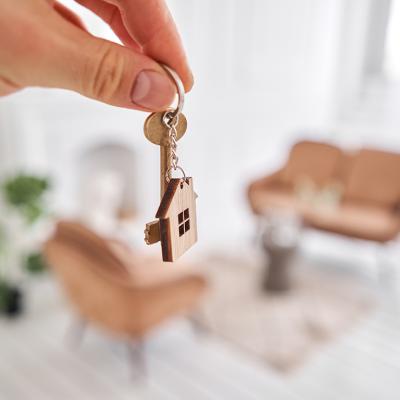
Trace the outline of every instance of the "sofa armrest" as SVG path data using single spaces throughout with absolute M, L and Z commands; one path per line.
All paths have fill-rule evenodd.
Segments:
M 280 169 L 251 183 L 248 187 L 247 192 L 249 197 L 256 191 L 266 189 L 270 187 L 278 184 L 282 182 L 281 178 L 283 170 L 283 168 Z
M 282 176 L 283 168 L 280 169 L 270 174 L 252 182 L 247 188 L 247 197 L 253 212 L 257 214 L 258 213 L 254 206 L 254 199 L 257 195 L 259 193 L 272 187 L 277 186 L 282 183 Z

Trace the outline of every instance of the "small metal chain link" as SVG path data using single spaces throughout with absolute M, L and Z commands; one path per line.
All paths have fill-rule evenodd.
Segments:
M 172 171 L 180 170 L 186 179 L 185 173 L 179 165 L 179 158 L 177 154 L 177 127 L 179 120 L 179 114 L 174 115 L 171 111 L 166 111 L 163 117 L 163 122 L 168 128 L 169 153 L 170 159 L 170 166 L 166 172 L 166 179 L 168 183 L 172 176 Z

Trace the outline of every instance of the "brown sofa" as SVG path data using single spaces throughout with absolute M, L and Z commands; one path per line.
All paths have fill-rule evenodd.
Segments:
M 400 154 L 365 148 L 353 153 L 346 152 L 330 144 L 308 141 L 303 141 L 294 145 L 290 152 L 287 162 L 281 169 L 250 184 L 248 191 L 250 206 L 255 214 L 262 215 L 279 208 L 294 210 L 303 218 L 305 225 L 318 229 L 352 237 L 384 243 L 395 238 L 400 230 Z M 300 194 L 304 188 L 316 194 L 329 190 L 335 194 L 338 200 L 335 205 L 324 206 L 323 201 L 318 203 L 304 199 Z
M 195 307 L 206 287 L 206 280 L 183 265 L 167 265 L 157 260 L 142 257 L 135 254 L 121 242 L 111 241 L 99 236 L 79 223 L 65 221 L 58 223 L 55 233 L 47 242 L 44 249 L 47 260 L 54 270 L 71 302 L 81 318 L 117 335 L 130 339 L 140 339 L 150 331 L 169 318 L 189 312 Z

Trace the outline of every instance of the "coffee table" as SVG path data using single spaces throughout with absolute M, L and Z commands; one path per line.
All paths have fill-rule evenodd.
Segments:
M 290 211 L 276 210 L 270 210 L 265 214 L 264 227 L 262 237 L 262 244 L 265 251 L 267 261 L 262 286 L 264 290 L 276 292 L 285 291 L 289 290 L 291 286 L 291 274 L 293 263 L 293 258 L 296 253 L 302 225 L 301 218 L 295 213 Z

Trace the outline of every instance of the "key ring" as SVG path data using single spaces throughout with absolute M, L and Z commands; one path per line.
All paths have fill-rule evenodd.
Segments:
M 178 102 L 176 107 L 174 111 L 168 110 L 163 114 L 162 120 L 165 125 L 168 129 L 169 142 L 170 150 L 170 161 L 171 165 L 167 170 L 165 174 L 165 179 L 168 184 L 169 182 L 173 171 L 179 170 L 182 174 L 184 180 L 186 177 L 184 170 L 178 165 L 177 146 L 177 132 L 176 128 L 179 120 L 179 116 L 182 111 L 184 103 L 184 95 L 185 93 L 183 84 L 177 73 L 172 69 L 166 65 L 162 64 L 163 67 L 174 81 L 177 90 L 178 98 Z
M 165 174 L 165 178 L 168 183 L 169 183 L 172 178 L 172 171 L 174 171 L 179 170 L 182 174 L 182 179 L 186 181 L 186 175 L 182 167 L 178 166 L 174 167 L 170 166 L 172 167 L 169 167 Z
M 184 104 L 184 98 L 185 92 L 183 84 L 178 74 L 171 68 L 164 64 L 161 64 L 162 66 L 167 72 L 174 82 L 177 90 L 178 98 L 178 102 L 175 110 L 173 111 L 169 111 L 165 112 L 163 119 L 164 123 L 166 123 L 165 118 L 169 118 L 170 121 L 174 120 L 176 116 L 177 116 L 182 112 Z

